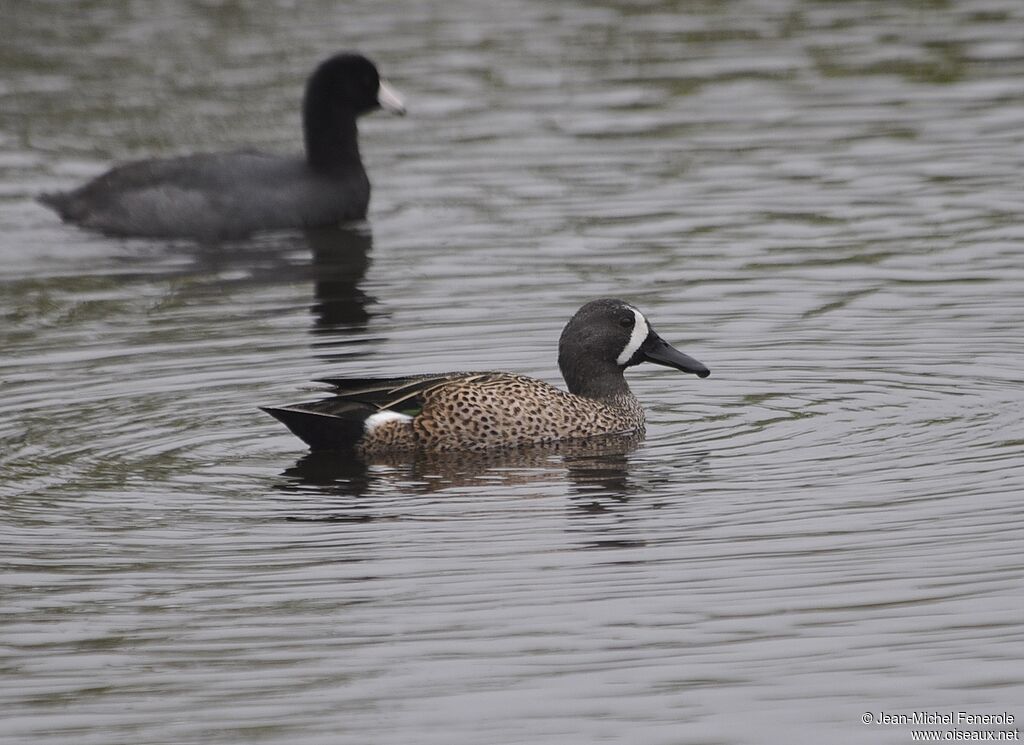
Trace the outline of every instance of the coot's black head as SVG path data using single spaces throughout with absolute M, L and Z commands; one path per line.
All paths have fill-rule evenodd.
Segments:
M 313 171 L 357 185 L 359 194 L 349 195 L 349 201 L 365 203 L 369 197 L 369 189 L 359 152 L 356 119 L 363 114 L 381 107 L 399 115 L 405 111 L 400 98 L 382 81 L 374 64 L 360 54 L 337 54 L 322 63 L 308 79 L 303 107 L 303 123 L 307 162 Z
M 672 347 L 656 333 L 638 309 L 622 300 L 606 298 L 592 301 L 581 307 L 564 328 L 559 343 L 559 366 L 571 392 L 598 398 L 628 391 L 622 372 L 628 367 L 648 362 L 667 366 L 705 378 L 711 373 L 706 366 Z
M 321 106 L 344 110 L 356 116 L 381 108 L 397 114 L 404 114 L 405 110 L 401 100 L 389 86 L 383 82 L 375 65 L 363 55 L 342 52 L 326 60 L 319 65 L 309 78 L 306 89 L 306 109 L 308 114 L 311 106 Z

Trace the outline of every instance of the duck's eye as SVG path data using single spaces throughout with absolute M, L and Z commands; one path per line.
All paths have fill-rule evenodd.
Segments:
M 628 318 L 623 318 L 619 320 L 619 325 L 624 328 L 631 328 L 635 323 L 634 319 Z

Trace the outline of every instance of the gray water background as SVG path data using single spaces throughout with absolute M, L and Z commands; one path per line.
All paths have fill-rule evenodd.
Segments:
M 1024 392 L 1024 189 L 1024 5 L 1016 0 L 942 2 L 763 0 L 571 4 L 544 2 L 7 2 L 2 4 L 0 68 L 0 741 L 43 745 L 135 743 L 909 743 L 910 726 L 861 724 L 863 712 L 1007 711 L 1024 718 Z M 635 301 L 663 336 L 713 369 L 707 381 L 646 365 L 628 374 L 650 417 L 646 443 L 620 452 L 363 466 L 305 454 L 302 444 L 255 407 L 310 398 L 311 377 L 495 368 L 559 381 L 555 348 L 562 325 L 582 302 L 605 295 Z M 310 67 L 339 48 L 364 50 L 407 98 L 408 118 L 367 117 L 360 134 L 375 193 L 368 222 L 341 230 L 277 233 L 219 246 L 103 238 L 61 224 L 32 195 L 75 184 L 124 159 L 251 145 L 284 152 L 299 148 L 298 98 Z

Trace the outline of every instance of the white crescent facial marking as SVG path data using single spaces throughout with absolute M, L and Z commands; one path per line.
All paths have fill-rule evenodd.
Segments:
M 364 430 L 367 434 L 387 423 L 397 421 L 403 422 L 412 421 L 413 417 L 397 412 L 389 410 L 383 410 L 368 417 L 364 422 Z
M 382 80 L 379 85 L 378 95 L 377 96 L 379 105 L 386 111 L 400 115 L 404 115 L 406 111 L 404 103 L 399 95 L 386 83 Z
M 626 365 L 646 339 L 649 333 L 649 327 L 644 317 L 638 309 L 630 307 L 635 317 L 634 325 L 629 339 L 616 361 L 618 365 L 622 366 Z

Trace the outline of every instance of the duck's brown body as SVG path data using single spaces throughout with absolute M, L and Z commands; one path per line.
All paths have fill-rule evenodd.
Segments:
M 422 391 L 422 412 L 410 419 L 390 419 L 368 429 L 358 444 L 360 452 L 371 454 L 392 450 L 469 451 L 515 447 L 561 440 L 587 438 L 601 435 L 634 433 L 643 429 L 645 420 L 642 407 L 631 394 L 602 401 L 586 398 L 563 391 L 545 382 L 525 376 L 492 372 L 452 377 Z
M 596 400 L 568 393 L 540 380 L 520 375 L 496 372 L 456 373 L 405 381 L 392 379 L 385 384 L 394 398 L 404 400 L 390 403 L 382 409 L 396 413 L 365 420 L 364 433 L 354 445 L 361 454 L 406 451 L 440 452 L 503 449 L 562 440 L 588 438 L 601 435 L 634 433 L 644 430 L 644 413 L 638 401 L 631 394 L 616 396 L 608 400 Z M 339 391 L 332 404 L 370 403 L 364 386 L 362 393 Z M 399 414 L 403 408 L 417 412 L 415 416 Z

